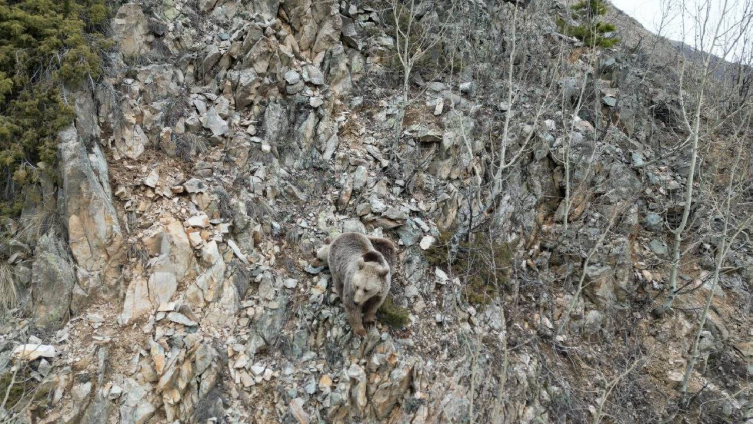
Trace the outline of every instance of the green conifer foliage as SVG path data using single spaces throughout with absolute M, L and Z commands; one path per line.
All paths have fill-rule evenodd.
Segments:
M 578 25 L 570 25 L 563 19 L 558 19 L 557 24 L 560 30 L 567 35 L 575 37 L 582 41 L 589 47 L 597 47 L 610 48 L 620 41 L 617 37 L 603 37 L 607 33 L 615 31 L 614 25 L 598 21 L 598 17 L 606 14 L 607 9 L 602 0 L 583 0 L 573 6 L 574 17 L 583 24 Z
M 21 206 L 17 196 L 25 184 L 33 183 L 39 172 L 38 163 L 45 163 L 48 170 L 54 170 L 56 151 L 56 133 L 72 122 L 74 112 L 61 96 L 61 86 L 78 86 L 90 77 L 98 78 L 102 71 L 97 50 L 109 46 L 102 33 L 108 18 L 108 10 L 103 0 L 0 0 L 0 216 L 16 214 Z

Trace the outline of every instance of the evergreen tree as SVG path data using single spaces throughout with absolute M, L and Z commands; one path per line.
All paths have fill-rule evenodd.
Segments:
M 611 24 L 599 21 L 598 17 L 606 14 L 607 8 L 602 0 L 583 0 L 572 7 L 574 17 L 582 23 L 579 25 L 570 25 L 563 19 L 558 19 L 557 24 L 560 30 L 567 35 L 575 37 L 591 47 L 601 47 L 608 48 L 613 46 L 620 41 L 617 37 L 605 37 L 606 34 L 615 31 L 615 26 Z
M 20 209 L 20 200 L 16 197 L 25 184 L 32 183 L 39 171 L 37 163 L 44 162 L 49 170 L 54 170 L 56 154 L 56 134 L 73 120 L 73 110 L 60 96 L 60 86 L 65 85 L 74 86 L 81 83 L 89 76 L 96 78 L 101 74 L 100 60 L 93 48 L 104 48 L 109 42 L 104 39 L 101 28 L 107 21 L 108 10 L 102 0 L 0 0 L 0 216 L 16 214 Z

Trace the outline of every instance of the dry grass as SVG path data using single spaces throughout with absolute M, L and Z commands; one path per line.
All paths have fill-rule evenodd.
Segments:
M 176 144 L 176 156 L 181 159 L 187 162 L 191 161 L 193 156 L 199 154 L 204 153 L 208 148 L 208 146 L 204 139 L 200 136 L 188 132 L 178 136 Z
M 11 309 L 15 306 L 18 296 L 18 291 L 11 267 L 7 262 L 4 261 L 0 263 L 0 314 Z
M 15 236 L 16 239 L 27 244 L 35 244 L 38 239 L 51 228 L 55 227 L 57 216 L 56 203 L 52 195 L 49 193 L 37 203 L 36 207 L 33 211 L 23 213 L 19 221 L 20 225 L 20 229 Z M 39 195 L 37 192 L 32 195 Z
M 440 125 L 441 119 L 433 114 L 433 109 L 431 109 L 422 104 L 413 104 L 406 109 L 404 120 L 404 126 L 407 128 L 417 124 L 429 125 L 433 124 Z
M 346 140 L 350 141 L 359 139 L 360 131 L 359 125 L 357 121 L 351 113 L 343 125 L 339 130 L 339 136 L 342 140 Z

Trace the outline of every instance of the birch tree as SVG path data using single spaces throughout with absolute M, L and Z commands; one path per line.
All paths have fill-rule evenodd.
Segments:
M 401 71 L 401 97 L 398 107 L 398 111 L 395 123 L 395 131 L 392 151 L 393 157 L 396 153 L 402 133 L 406 110 L 409 104 L 410 86 L 410 78 L 418 63 L 434 48 L 442 41 L 445 30 L 445 25 L 438 23 L 426 25 L 424 21 L 419 23 L 417 15 L 418 11 L 416 0 L 409 0 L 405 2 L 400 0 L 391 0 L 392 16 L 395 29 L 395 56 Z
M 742 37 L 749 30 L 751 17 L 750 8 L 750 0 L 746 0 L 744 12 L 738 19 L 733 17 L 733 1 L 723 0 L 717 17 L 712 12 L 714 2 L 710 0 L 698 1 L 694 20 L 696 49 L 701 52 L 705 52 L 695 91 L 686 95 L 686 91 L 693 88 L 687 83 L 693 66 L 687 54 L 683 55 L 680 75 L 679 94 L 683 122 L 688 134 L 687 140 L 690 147 L 690 157 L 685 190 L 683 197 L 683 210 L 680 222 L 675 228 L 670 230 L 673 237 L 669 281 L 669 291 L 663 305 L 654 311 L 659 317 L 670 310 L 677 295 L 677 284 L 678 272 L 681 261 L 681 252 L 684 235 L 689 219 L 695 196 L 694 185 L 698 162 L 699 145 L 702 140 L 705 121 L 703 113 L 707 102 L 707 91 L 713 79 L 718 62 L 712 62 L 713 56 L 710 52 L 719 52 L 724 58 L 737 47 Z M 683 19 L 683 34 L 687 33 L 684 27 L 685 16 L 689 11 L 686 3 L 682 9 Z
M 518 47 L 520 40 L 520 20 L 521 8 L 513 5 L 511 18 L 508 22 L 505 57 L 497 57 L 496 60 L 505 61 L 505 87 L 503 104 L 506 109 L 499 136 L 490 140 L 492 145 L 492 154 L 487 176 L 490 186 L 489 194 L 480 202 L 480 207 L 476 210 L 470 210 L 468 220 L 461 222 L 450 243 L 449 258 L 451 263 L 457 255 L 461 242 L 468 239 L 473 230 L 483 224 L 487 215 L 498 203 L 503 192 L 506 171 L 518 163 L 525 154 L 530 152 L 531 145 L 536 135 L 535 127 L 540 121 L 544 113 L 555 101 L 556 83 L 561 75 L 564 58 L 564 49 L 560 49 L 554 64 L 551 68 L 549 74 L 551 80 L 547 82 L 543 96 L 537 104 L 533 117 L 527 121 L 532 123 L 534 130 L 524 133 L 517 146 L 513 145 L 514 138 L 512 128 L 513 120 L 519 113 L 519 98 L 523 92 L 518 85 L 522 85 L 522 76 L 515 68 L 516 57 L 519 53 Z M 478 193 L 481 187 L 476 187 Z
M 731 140 L 736 146 L 733 157 L 734 161 L 728 176 L 728 182 L 724 198 L 715 209 L 721 218 L 722 228 L 715 236 L 717 249 L 714 268 L 705 303 L 698 320 L 698 325 L 694 336 L 686 369 L 681 385 L 681 393 L 687 394 L 688 384 L 695 366 L 700 356 L 699 348 L 701 336 L 708 317 L 708 313 L 717 290 L 721 271 L 731 247 L 742 232 L 750 229 L 753 222 L 753 211 L 743 209 L 746 213 L 741 217 L 734 217 L 735 207 L 739 202 L 742 193 L 751 186 L 750 166 L 741 166 L 746 155 L 746 150 L 751 146 L 745 145 L 751 135 L 751 116 L 749 111 L 743 122 L 737 127 Z

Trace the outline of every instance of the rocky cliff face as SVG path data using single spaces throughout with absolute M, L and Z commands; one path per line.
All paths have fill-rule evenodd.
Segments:
M 522 79 L 517 88 L 524 98 L 512 127 L 515 140 L 533 139 L 531 147 L 505 176 L 504 192 L 475 243 L 511 248 L 511 261 L 490 275 L 500 275 L 499 291 L 473 284 L 484 260 L 460 270 L 435 260 L 453 230 L 478 208 L 477 178 L 488 180 L 494 165 L 487 140 L 510 106 L 483 95 L 483 89 L 502 89 L 501 80 L 486 86 L 468 69 L 458 77 L 444 72 L 432 82 L 414 78 L 409 122 L 396 149 L 392 149 L 399 93 L 391 82 L 387 57 L 396 43 L 380 4 L 355 2 L 191 0 L 167 0 L 120 4 L 111 24 L 118 49 L 107 57 L 109 73 L 93 90 L 71 93 L 78 119 L 59 136 L 60 179 L 56 212 L 63 226 L 53 226 L 30 245 L 9 246 L 14 274 L 28 297 L 4 325 L 0 342 L 0 368 L 21 370 L 27 392 L 0 414 L 18 422 L 154 423 L 161 422 L 360 422 L 423 423 L 454 422 L 577 422 L 594 420 L 605 390 L 612 394 L 604 409 L 615 422 L 668 419 L 685 415 L 669 400 L 684 366 L 695 318 L 682 312 L 657 320 L 647 313 L 665 281 L 666 240 L 658 205 L 675 211 L 683 182 L 683 159 L 646 164 L 663 155 L 658 139 L 670 133 L 678 102 L 663 75 L 643 72 L 638 55 L 604 51 L 596 74 L 601 116 L 586 115 L 567 129 L 555 104 L 536 122 L 524 117 L 544 95 L 543 86 Z M 409 313 L 409 324 L 396 329 L 381 323 L 362 340 L 351 332 L 326 272 L 312 264 L 313 252 L 331 235 L 345 231 L 370 232 L 400 241 L 400 262 L 392 299 Z M 750 323 L 751 253 L 745 245 L 733 252 L 738 267 L 727 275 L 703 339 L 708 368 L 695 373 L 692 384 L 712 406 L 691 416 L 734 421 L 752 417 L 753 401 L 743 389 L 753 366 Z M 593 54 L 554 35 L 556 4 L 531 2 L 526 10 L 537 35 L 524 43 L 546 49 L 563 42 L 574 73 L 557 82 L 564 95 L 576 96 Z M 573 202 L 569 229 L 562 229 L 564 140 L 571 136 Z M 634 199 L 584 269 L 583 297 L 573 293 L 582 263 L 626 198 Z M 513 3 L 470 9 L 493 21 L 512 16 Z M 680 308 L 697 309 L 709 288 L 699 283 L 697 290 L 680 300 Z M 703 281 L 709 270 L 700 257 L 687 270 L 687 279 Z M 594 139 L 594 120 L 619 122 Z M 564 313 L 570 313 L 565 335 L 555 333 Z M 534 50 L 518 65 L 537 69 Z M 20 343 L 35 353 L 23 355 Z

